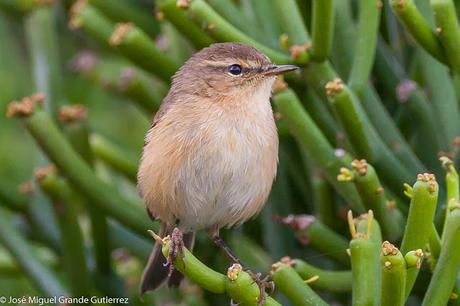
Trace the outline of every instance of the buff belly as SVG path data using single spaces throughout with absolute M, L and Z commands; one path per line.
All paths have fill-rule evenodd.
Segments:
M 154 133 L 145 148 L 139 172 L 139 188 L 148 208 L 152 215 L 169 224 L 176 224 L 185 231 L 207 228 L 213 226 L 224 227 L 242 223 L 252 217 L 260 211 L 268 196 L 276 171 L 278 156 L 278 139 L 275 125 L 271 116 L 272 123 L 261 130 L 254 122 L 247 127 L 227 124 L 221 121 L 215 125 L 209 124 L 205 131 L 189 127 L 186 134 L 175 133 L 175 137 L 165 137 L 157 139 L 161 133 Z M 162 142 L 162 146 L 155 145 Z
M 221 227 L 230 226 L 244 222 L 259 212 L 269 194 L 276 170 L 276 156 L 267 156 L 272 154 L 264 154 L 259 150 L 255 150 L 246 144 L 235 145 L 231 148 L 221 142 L 210 150 L 209 146 L 202 150 L 198 151 L 196 155 L 178 171 L 178 180 L 177 189 L 178 197 L 183 203 L 183 210 L 176 211 L 176 216 L 179 221 L 179 226 L 187 230 L 210 227 L 214 225 Z

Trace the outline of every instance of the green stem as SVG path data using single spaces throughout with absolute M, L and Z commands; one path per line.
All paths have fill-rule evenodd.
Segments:
M 344 130 L 358 156 L 366 157 L 370 160 L 374 160 L 377 153 L 375 147 L 375 139 L 372 134 L 373 130 L 365 128 L 371 125 L 370 124 L 358 104 L 359 103 L 348 87 L 344 87 L 344 86 L 339 79 L 337 85 L 342 87 L 337 91 L 329 94 L 329 100 L 332 108 L 335 113 L 336 117 Z
M 234 27 L 216 12 L 203 0 L 193 0 L 185 12 L 187 16 L 200 25 L 204 24 L 207 28 L 206 33 L 218 41 L 231 41 L 244 43 L 255 47 L 268 56 L 275 62 L 278 64 L 283 64 L 292 63 L 293 60 L 287 55 L 283 53 L 270 48 L 256 41 Z M 308 60 L 307 54 L 305 54 L 301 57 L 299 57 L 299 64 L 305 64 Z M 211 29 L 208 25 L 212 25 Z M 163 0 L 166 1 L 173 1 L 171 0 Z
M 58 41 L 56 30 L 54 5 L 46 7 L 40 7 L 31 12 L 24 20 L 29 53 L 31 57 L 35 83 L 35 91 L 45 93 L 47 96 L 45 103 L 45 109 L 56 117 L 59 106 L 63 101 L 62 76 L 60 67 Z
M 28 204 L 27 199 L 24 195 L 20 193 L 12 186 L 8 183 L 2 178 L 0 181 L 0 201 L 2 205 L 14 211 L 21 212 L 26 212 Z
M 73 296 L 90 296 L 92 292 L 92 284 L 91 277 L 86 264 L 84 241 L 78 221 L 78 215 L 72 199 L 72 191 L 64 181 L 49 173 L 46 177 L 39 179 L 40 188 L 52 199 L 56 217 L 59 222 L 61 237 L 61 242 L 63 250 L 63 263 L 68 279 L 71 292 Z
M 446 171 L 446 187 L 447 191 L 445 215 L 444 226 L 445 230 L 448 219 L 448 216 L 450 211 L 449 206 L 454 205 L 460 201 L 460 189 L 459 191 L 460 186 L 459 177 L 457 172 L 451 160 L 445 157 L 442 157 L 441 160 Z M 444 234 L 444 229 L 443 232 Z
M 234 2 L 230 1 L 212 0 L 208 0 L 209 5 L 219 14 L 225 19 L 241 31 L 249 34 L 249 36 L 256 38 L 263 41 L 266 41 L 266 37 L 260 32 L 260 30 L 254 22 L 254 21 L 248 18 L 244 15 L 242 11 Z
M 404 257 L 399 250 L 388 242 L 384 242 L 382 246 L 381 265 L 382 280 L 381 299 L 382 306 L 403 306 L 405 301 L 406 268 L 406 262 Z M 391 249 L 386 249 L 389 245 Z
M 146 235 L 146 230 L 153 225 L 146 215 L 141 205 L 137 205 L 126 201 L 114 188 L 106 184 L 96 177 L 90 167 L 77 154 L 66 141 L 53 122 L 47 114 L 40 110 L 36 110 L 30 117 L 26 118 L 25 122 L 28 129 L 37 142 L 50 158 L 57 166 L 69 179 L 76 189 L 87 197 L 94 205 L 98 205 L 106 214 L 113 217 L 142 235 Z
M 181 33 L 198 49 L 206 47 L 215 42 L 210 36 L 203 31 L 200 25 L 196 24 L 186 16 L 186 14 L 184 10 L 177 7 L 176 1 L 170 0 L 160 0 L 155 3 L 161 11 L 170 22 L 174 25 L 177 30 Z
M 273 0 L 273 8 L 277 11 L 277 16 L 276 16 L 280 23 L 282 30 L 288 35 L 289 43 L 292 45 L 301 45 L 307 43 L 310 39 L 303 20 L 297 4 L 295 0 Z
M 360 2 L 358 31 L 357 36 L 358 38 L 356 43 L 354 60 L 348 83 L 351 89 L 360 96 L 366 87 L 368 83 L 374 60 L 376 45 L 377 47 L 377 37 L 380 21 L 381 9 L 379 3 L 380 0 L 361 0 Z
M 455 139 L 460 133 L 460 114 L 458 108 L 458 104 L 452 79 L 447 68 L 441 64 L 424 52 L 420 52 L 420 62 L 422 74 L 424 81 L 424 86 L 428 92 L 435 115 L 440 125 L 442 140 L 442 147 L 444 150 L 448 148 L 449 143 Z
M 5 11 L 11 13 L 22 15 L 24 15 L 29 13 L 33 10 L 39 7 L 43 6 L 47 6 L 50 4 L 42 3 L 38 2 L 40 1 L 28 0 L 1 0 L 0 3 L 0 8 Z
M 138 106 L 145 113 L 150 116 L 158 110 L 161 103 L 161 99 L 158 94 L 158 91 L 156 94 L 152 91 L 157 90 L 161 92 L 161 88 L 159 88 L 158 84 L 153 84 L 149 77 L 140 71 L 132 68 L 125 68 L 121 73 L 120 78 L 117 85 L 119 92 L 126 96 Z
M 458 273 L 460 269 L 460 253 L 458 250 L 458 241 L 460 241 L 460 208 L 456 208 L 449 213 L 449 214 L 442 244 L 441 252 L 427 291 L 423 300 L 422 306 L 437 305 L 446 305 L 450 297 L 455 284 Z
M 237 276 L 237 280 L 229 280 L 227 275 L 226 282 L 226 289 L 227 293 L 232 299 L 234 301 L 242 305 L 255 306 L 259 305 L 260 289 L 255 283 L 252 277 L 247 273 L 243 271 L 240 271 Z M 280 306 L 282 305 L 268 295 L 263 306 Z
M 171 77 L 179 67 L 179 64 L 159 50 L 155 44 L 143 31 L 131 24 L 119 24 L 115 25 L 105 16 L 95 8 L 88 4 L 76 5 L 82 2 L 78 2 L 72 7 L 71 25 L 75 28 L 82 28 L 92 36 L 104 44 L 115 48 L 120 51 L 123 55 L 143 69 L 152 73 L 168 83 Z
M 108 230 L 107 217 L 99 207 L 85 202 L 89 217 L 91 226 L 91 231 L 94 247 L 96 265 L 99 272 L 103 274 L 111 274 L 111 256 L 110 254 L 111 248 L 108 237 Z M 69 122 L 62 127 L 69 141 L 73 147 L 88 164 L 93 165 L 94 159 L 89 143 L 88 129 L 85 122 L 77 120 L 74 122 Z
M 287 122 L 289 129 L 300 145 L 323 171 L 328 180 L 335 188 L 346 200 L 349 205 L 357 212 L 363 212 L 364 210 L 360 199 L 353 184 L 342 184 L 336 181 L 336 176 L 340 168 L 345 166 L 345 163 L 336 156 L 335 151 L 307 113 L 303 109 L 295 93 L 291 90 L 287 90 L 272 97 L 277 108 Z
M 305 280 L 318 276 L 320 278 L 308 284 L 313 288 L 321 290 L 325 290 L 333 292 L 350 292 L 352 289 L 352 271 L 329 271 L 320 269 L 301 260 L 297 259 L 295 261 L 294 267 L 298 274 Z
M 335 145 L 337 142 L 337 133 L 338 128 L 334 118 L 330 112 L 317 96 L 311 89 L 307 88 L 307 90 L 304 99 L 301 101 L 305 109 L 326 137 L 330 144 Z
M 385 81 L 385 87 L 386 92 L 390 93 L 391 97 L 400 102 L 400 109 L 416 119 L 418 124 L 417 132 L 421 135 L 421 143 L 415 149 L 420 159 L 427 168 L 436 170 L 440 169 L 439 164 L 434 158 L 441 149 L 441 141 L 437 132 L 436 120 L 433 110 L 422 89 L 414 82 L 408 79 L 404 72 L 403 68 L 396 60 L 392 59 L 392 51 L 387 49 L 385 45 L 380 44 L 378 50 L 376 64 L 376 68 L 381 79 Z M 400 94 L 396 94 L 399 90 Z
M 372 123 L 386 145 L 407 167 L 412 172 L 421 172 L 424 167 L 414 153 L 412 149 L 401 134 L 386 108 L 380 100 L 375 89 L 368 85 L 361 98 L 361 104 Z M 333 54 L 334 63 L 338 68 L 340 73 L 345 79 L 351 69 L 350 64 L 353 62 L 355 46 L 353 42 L 356 35 L 349 2 L 343 1 L 336 2 L 336 14 L 335 45 L 335 50 L 339 50 L 338 54 Z M 388 75 L 384 74 L 385 78 Z
M 367 305 L 380 305 L 380 297 L 379 293 L 381 281 L 380 258 L 380 248 L 381 240 L 377 222 L 369 218 L 365 220 L 358 221 L 358 231 L 355 236 L 352 232 L 353 239 L 350 242 L 349 248 L 351 257 L 352 277 L 352 303 L 354 306 Z
M 338 226 L 337 221 L 336 210 L 336 206 L 334 202 L 334 195 L 332 186 L 324 179 L 322 174 L 315 174 L 312 180 L 313 190 L 313 203 L 315 210 L 315 214 L 321 222 L 331 229 L 336 229 Z
M 138 26 L 144 31 L 150 35 L 148 36 L 154 37 L 158 35 L 160 31 L 160 27 L 158 22 L 152 17 L 150 12 L 144 12 L 128 1 L 113 1 L 111 2 L 103 0 L 90 0 L 89 2 L 111 19 L 116 22 L 132 22 Z
M 28 51 L 32 66 L 31 70 L 33 74 L 33 90 L 46 94 L 44 102 L 44 109 L 54 118 L 56 118 L 59 106 L 64 100 L 63 84 L 62 83 L 61 63 L 59 59 L 59 43 L 57 34 L 56 4 L 45 6 L 38 6 L 33 10 L 23 19 L 25 35 Z M 31 200 L 31 205 L 29 205 L 27 215 L 37 235 L 43 237 L 47 244 L 58 250 L 62 248 L 58 245 L 59 237 L 57 222 L 54 217 L 53 211 L 51 206 L 42 192 L 39 189 Z M 36 157 L 36 164 L 42 166 L 48 164 L 45 156 L 39 153 Z
M 373 87 L 368 87 L 364 92 L 361 100 L 361 104 L 384 142 L 389 147 L 391 151 L 408 169 L 412 173 L 419 173 L 425 170 L 425 166 L 421 162 L 415 154 L 404 137 L 399 130 L 390 114 L 381 101 L 376 91 Z
M 0 271 L 2 274 L 2 276 L 12 276 L 16 277 L 21 275 L 23 273 L 20 266 L 18 265 L 16 260 L 8 250 L 4 247 L 0 247 Z M 40 246 L 32 246 L 33 254 L 36 254 L 37 259 L 44 265 L 54 269 L 59 267 L 59 260 L 51 250 L 47 248 Z
M 427 174 L 428 175 L 420 175 L 413 187 L 413 188 L 408 191 L 411 196 L 411 202 L 405 230 L 401 246 L 401 251 L 404 255 L 411 250 L 424 249 L 428 242 L 434 226 L 432 225 L 438 196 L 438 186 L 434 178 Z M 419 269 L 414 267 L 407 270 L 406 293 L 406 297 L 408 296 L 415 282 Z
M 279 263 L 279 265 L 273 272 L 273 279 L 275 282 L 275 286 L 291 301 L 293 305 L 298 306 L 316 306 L 329 305 L 307 285 L 293 267 L 289 264 Z
M 402 227 L 403 223 L 403 217 L 400 211 L 395 207 L 390 209 L 387 205 L 387 200 L 385 196 L 384 190 L 377 175 L 377 174 L 372 166 L 366 163 L 366 166 L 362 168 L 354 167 L 353 175 L 355 184 L 366 209 L 373 211 L 377 220 L 381 226 L 383 235 L 387 240 L 396 241 L 401 237 L 403 229 Z M 354 161 L 351 165 L 362 165 L 363 162 Z
M 312 60 L 319 62 L 326 60 L 331 50 L 332 44 L 333 33 L 334 25 L 334 0 L 314 0 L 312 3 L 313 7 L 312 26 L 312 47 L 311 52 Z
M 243 305 L 256 305 L 259 294 L 259 289 L 250 276 L 245 272 L 237 268 L 234 264 L 235 269 L 229 268 L 228 277 L 211 269 L 199 260 L 188 250 L 184 249 L 186 254 L 179 254 L 175 261 L 175 268 L 186 276 L 190 280 L 206 290 L 215 293 L 221 294 L 227 292 L 233 301 L 243 303 Z M 162 253 L 167 258 L 169 255 L 169 250 L 171 246 L 171 239 L 167 237 L 163 241 Z M 266 298 L 265 306 L 272 306 L 279 305 L 276 301 L 269 297 Z
M 111 142 L 107 139 L 100 135 L 95 134 L 90 137 L 91 148 L 97 158 L 103 161 L 113 168 L 127 176 L 133 183 L 137 182 L 137 166 L 138 162 L 134 154 L 120 148 L 115 144 Z
M 435 19 L 436 26 L 439 33 L 439 38 L 444 48 L 447 60 L 454 71 L 458 73 L 460 72 L 460 55 L 457 53 L 460 48 L 460 28 L 454 3 L 452 0 L 431 0 L 431 5 Z
M 35 257 L 35 253 L 28 243 L 16 230 L 11 223 L 10 220 L 11 215 L 1 207 L 0 210 L 0 240 L 12 255 L 32 283 L 39 289 L 41 293 L 47 296 L 67 296 L 67 291 L 61 284 L 61 282 L 53 272 L 49 268 L 45 266 Z
M 430 268 L 433 270 L 438 260 L 441 249 L 441 239 L 438 233 L 434 223 L 433 222 L 429 240 L 429 250 L 431 255 L 430 258 Z M 446 217 L 447 219 L 447 214 Z
M 413 0 L 406 0 L 402 2 L 399 0 L 390 0 L 390 3 L 394 12 L 397 16 L 405 28 L 412 36 L 418 44 L 419 44 L 429 53 L 440 62 L 446 63 L 446 60 L 444 51 L 440 41 L 428 23 L 424 18 L 419 10 Z
M 289 182 L 289 173 L 288 162 L 289 158 L 286 148 L 286 141 L 281 140 L 279 155 L 280 162 L 277 171 L 277 175 L 272 187 L 269 197 L 265 206 L 261 213 L 263 230 L 263 242 L 270 254 L 272 258 L 280 258 L 286 254 L 289 250 L 293 250 L 297 242 L 293 239 L 291 230 L 276 222 L 273 222 L 273 215 L 287 215 L 292 211 L 291 205 L 292 194 Z
M 268 46 L 271 46 L 273 48 L 279 48 L 279 39 L 282 34 L 281 26 L 278 18 L 277 12 L 275 8 L 276 3 L 273 1 L 249 1 L 253 10 L 256 20 L 262 31 L 266 34 L 268 42 Z
M 183 63 L 191 57 L 194 51 L 193 47 L 187 39 L 168 21 L 166 20 L 161 23 L 161 29 L 162 33 L 167 40 L 168 44 L 164 50 L 163 48 L 163 52 L 167 52 L 172 58 L 178 62 Z
M 144 72 L 134 67 L 130 67 L 125 61 L 121 61 L 105 58 L 98 58 L 94 54 L 87 52 L 81 52 L 70 62 L 71 70 L 82 75 L 91 82 L 102 88 L 112 93 L 120 95 L 129 99 L 133 102 L 150 118 L 152 114 L 158 110 L 162 98 L 164 97 L 166 89 L 162 82 L 153 79 Z M 88 66 L 88 62 L 93 64 Z
M 167 83 L 169 83 L 171 78 L 178 69 L 180 65 L 171 58 L 163 53 L 146 34 L 136 27 L 134 27 L 126 33 L 119 45 L 115 45 L 116 49 L 120 50 L 122 54 L 136 64 L 141 68 L 146 70 L 157 76 Z
M 118 223 L 109 220 L 109 228 L 110 244 L 115 248 L 124 248 L 129 251 L 130 254 L 139 258 L 141 261 L 146 262 L 152 250 L 152 245 L 151 241 L 144 238 L 136 234 L 132 231 L 123 226 Z
M 350 262 L 346 252 L 348 241 L 342 236 L 327 227 L 320 221 L 316 219 L 316 217 L 308 215 L 291 215 L 287 217 L 279 219 L 279 222 L 285 225 L 292 227 L 298 240 L 303 244 L 307 244 L 321 253 L 342 264 L 343 265 L 348 266 Z
M 352 68 L 353 62 L 356 36 L 356 32 L 352 9 L 352 3 L 348 1 L 335 1 L 335 16 L 333 42 L 333 46 L 331 52 L 332 61 L 339 74 L 344 80 L 348 80 Z
M 377 169 L 386 183 L 395 191 L 400 191 L 402 184 L 410 178 L 410 174 L 405 165 L 396 158 L 378 135 L 365 113 L 355 95 L 347 87 L 343 85 L 339 79 L 335 79 L 334 81 L 327 83 L 337 87 L 337 90 L 333 89 L 329 96 L 329 100 L 338 120 L 343 128 L 354 150 L 359 157 L 368 159 Z

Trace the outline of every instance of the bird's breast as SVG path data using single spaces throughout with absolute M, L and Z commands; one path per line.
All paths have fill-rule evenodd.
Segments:
M 240 223 L 250 218 L 261 209 L 269 193 L 276 171 L 278 156 L 278 138 L 271 108 L 267 97 L 266 101 L 235 101 L 234 108 L 228 109 L 228 103 L 223 107 L 217 103 L 202 103 L 192 111 L 194 115 L 189 112 L 182 114 L 183 121 L 175 124 L 171 122 L 167 124 L 168 119 L 158 124 L 144 152 L 140 173 L 144 173 L 144 180 L 140 179 L 140 186 L 149 192 L 143 192 L 147 205 L 154 215 L 167 222 L 178 219 L 184 229 L 206 228 L 213 225 L 228 226 Z M 169 125 L 169 136 L 158 136 L 159 131 L 167 132 L 163 125 Z M 142 164 L 147 162 L 145 156 L 149 156 L 150 170 Z M 153 147 L 149 155 L 149 146 Z M 241 109 L 235 108 L 242 105 Z

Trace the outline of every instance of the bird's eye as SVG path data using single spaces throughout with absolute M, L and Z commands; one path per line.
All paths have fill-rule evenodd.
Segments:
M 237 76 L 235 75 L 240 75 L 242 73 L 242 69 L 241 65 L 237 64 L 233 64 L 228 67 L 228 72 L 231 74 Z

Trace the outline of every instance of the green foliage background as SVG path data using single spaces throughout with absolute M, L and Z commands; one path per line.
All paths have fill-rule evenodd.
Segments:
M 47 95 L 43 107 L 34 106 L 34 112 L 19 119 L 0 117 L 0 296 L 50 295 L 129 297 L 132 305 L 228 305 L 230 298 L 242 305 L 256 305 L 257 289 L 242 276 L 235 283 L 196 264 L 186 265 L 184 273 L 191 278 L 176 291 L 163 288 L 141 299 L 137 293 L 140 275 L 153 243 L 146 230 L 158 227 L 148 219 L 135 188 L 135 175 L 144 137 L 152 116 L 167 91 L 171 75 L 193 52 L 217 41 L 237 41 L 256 46 L 279 64 L 294 63 L 301 67 L 300 73 L 285 76 L 288 88 L 278 87 L 272 98 L 281 141 L 279 172 L 266 207 L 257 218 L 232 231 L 223 231 L 224 238 L 253 271 L 271 274 L 277 288 L 265 305 L 352 305 L 405 305 L 457 305 L 460 228 L 458 176 L 454 168 L 459 166 L 460 130 L 459 98 L 460 94 L 460 28 L 457 18 L 458 2 L 451 0 L 205 0 L 90 0 L 86 1 L 0 0 L 0 112 L 6 115 L 9 103 L 41 91 Z M 202 232 L 193 254 L 212 270 L 225 274 L 230 263 Z M 88 115 L 68 121 L 58 119 L 61 106 L 83 104 Z M 357 215 L 373 210 L 374 219 L 368 215 L 355 222 L 349 235 L 346 214 L 350 208 Z M 58 170 L 36 175 L 35 169 L 53 163 Z M 414 267 L 419 260 L 416 249 L 423 249 L 426 259 L 420 267 Z M 388 239 L 398 250 L 380 247 Z M 435 173 L 436 179 L 428 175 L 416 176 L 423 172 Z M 306 285 L 302 280 L 320 276 Z M 279 260 L 287 255 L 296 261 Z M 448 156 L 441 164 L 437 157 Z M 281 219 L 291 213 L 297 217 Z

